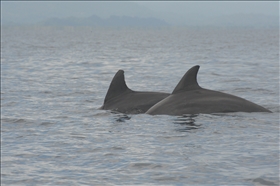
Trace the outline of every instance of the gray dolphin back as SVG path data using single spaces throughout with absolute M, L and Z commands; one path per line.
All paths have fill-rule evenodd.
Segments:
M 146 113 L 153 115 L 172 115 L 195 114 L 204 113 L 208 114 L 213 113 L 240 112 L 272 112 L 263 107 L 242 98 L 232 95 L 216 91 L 201 88 L 197 82 L 197 74 L 200 67 L 197 65 L 188 70 L 177 85 L 171 95 L 162 100 L 149 109 Z
M 110 85 L 105 98 L 103 106 L 100 109 L 116 111 L 121 113 L 130 114 L 135 114 L 144 113 L 152 106 L 166 97 L 170 95 L 171 94 L 159 92 L 150 92 L 134 91 L 128 88 L 125 82 L 124 74 L 124 70 L 119 70 L 115 75 Z

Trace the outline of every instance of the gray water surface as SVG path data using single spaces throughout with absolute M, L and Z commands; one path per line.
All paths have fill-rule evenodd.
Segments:
M 1 33 L 1 185 L 175 185 L 279 185 L 279 29 L 198 29 L 176 28 L 148 29 L 114 29 L 61 27 L 63 28 L 43 27 L 3 27 Z M 117 114 L 97 109 L 102 105 L 109 85 L 117 70 L 124 69 L 127 86 L 134 90 L 172 92 L 184 73 L 195 64 L 201 66 L 198 76 L 198 83 L 205 88 L 225 92 L 244 98 L 270 109 L 274 113 L 240 113 L 187 115 L 179 117 L 171 116 L 129 115 Z

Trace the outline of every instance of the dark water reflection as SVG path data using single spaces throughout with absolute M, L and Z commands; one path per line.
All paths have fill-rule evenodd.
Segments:
M 118 122 L 124 122 L 131 119 L 131 117 L 125 114 L 114 111 L 111 111 L 112 114 L 114 114 L 114 120 Z
M 189 115 L 185 115 L 177 117 L 171 121 L 180 127 L 175 131 L 184 132 L 189 132 L 192 130 L 194 130 L 202 128 L 202 124 L 196 122 L 195 118 L 199 117 L 198 116 L 198 114 L 193 114 Z M 119 122 L 125 122 L 129 120 L 134 116 L 132 114 L 132 116 L 114 111 L 110 111 L 113 115 L 114 121 Z
M 195 119 L 198 115 L 199 114 L 193 114 L 189 115 L 185 115 L 178 117 L 175 119 L 174 119 L 173 123 L 176 124 L 181 125 L 179 126 L 183 128 L 176 129 L 176 131 L 183 132 L 190 132 L 192 130 L 198 129 L 202 127 L 202 125 L 197 123 Z

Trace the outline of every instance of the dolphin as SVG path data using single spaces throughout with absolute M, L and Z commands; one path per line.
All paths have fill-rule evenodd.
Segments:
M 150 108 L 146 113 L 152 115 L 174 115 L 178 116 L 186 114 L 196 114 L 203 113 L 207 114 L 216 113 L 239 112 L 272 112 L 267 109 L 263 107 L 242 98 L 232 95 L 212 90 L 205 89 L 200 87 L 197 81 L 197 74 L 199 69 L 199 65 L 193 67 L 187 71 L 173 91 L 171 95 L 162 100 Z
M 110 85 L 105 98 L 103 106 L 99 109 L 116 111 L 118 112 L 128 114 L 136 114 L 145 113 L 148 109 L 161 100 L 165 98 L 170 95 L 169 93 L 155 92 L 146 92 L 134 91 L 128 88 L 125 81 L 124 76 L 124 72 L 123 70 L 119 70 L 115 75 Z

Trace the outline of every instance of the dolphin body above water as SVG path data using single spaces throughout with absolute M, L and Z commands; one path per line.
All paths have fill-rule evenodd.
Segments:
M 197 82 L 197 74 L 200 67 L 197 65 L 188 70 L 175 88 L 171 95 L 170 95 L 153 106 L 145 113 L 155 115 L 175 115 L 177 116 L 187 114 L 196 114 L 203 113 L 207 114 L 214 113 L 240 112 L 272 112 L 263 107 L 242 98 L 228 94 L 216 91 L 205 89 L 200 87 Z
M 99 109 L 116 111 L 118 112 L 128 114 L 137 114 L 144 113 L 155 104 L 170 95 L 170 94 L 166 93 L 156 92 L 146 92 L 134 91 L 128 88 L 125 82 L 124 76 L 124 72 L 123 70 L 119 70 L 115 75 L 110 85 L 105 98 L 103 106 Z

